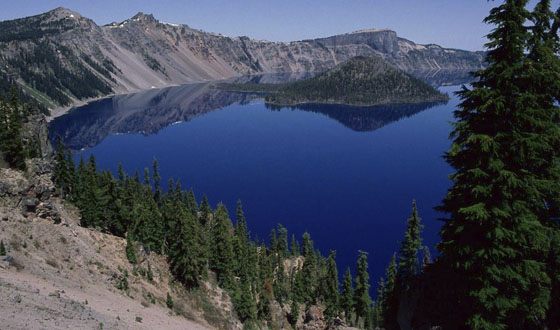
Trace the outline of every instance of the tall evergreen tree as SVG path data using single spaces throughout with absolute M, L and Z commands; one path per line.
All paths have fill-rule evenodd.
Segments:
M 407 221 L 407 226 L 404 239 L 401 245 L 399 253 L 399 262 L 398 269 L 399 285 L 400 289 L 407 290 L 411 289 L 414 279 L 420 270 L 419 256 L 419 252 L 422 247 L 421 231 L 422 227 L 415 200 L 412 203 L 412 211 L 410 216 Z
M 135 247 L 130 237 L 127 234 L 126 241 L 126 246 L 125 251 L 127 259 L 131 264 L 136 264 L 138 260 Z
M 235 308 L 240 320 L 245 323 L 257 320 L 257 303 L 252 291 L 250 283 L 247 277 L 242 277 L 241 280 L 240 287 L 237 294 L 234 298 L 235 302 L 234 301 Z
M 551 302 L 550 302 L 546 319 L 546 324 L 549 329 L 560 329 L 560 313 L 557 312 L 560 310 L 560 231 L 556 230 L 553 233 L 551 248 L 548 261 L 548 273 L 550 274 L 552 280 L 551 291 Z
M 384 314 L 384 310 L 386 310 L 385 301 L 386 301 L 385 294 L 386 296 L 385 282 L 383 278 L 380 278 L 378 283 L 377 292 L 377 297 L 374 304 L 374 326 L 377 328 L 384 328 L 384 320 L 383 318 Z
M 156 158 L 155 160 L 154 158 L 152 168 L 153 166 L 153 175 L 152 180 L 153 178 L 154 194 L 154 198 L 157 204 L 160 202 L 162 192 L 161 191 L 161 177 L 159 173 L 159 164 Z
M 276 249 L 277 253 L 282 257 L 287 257 L 288 255 L 288 231 L 283 225 L 279 224 L 277 226 L 277 240 L 276 245 L 277 243 Z
M 336 259 L 336 255 L 335 251 L 330 251 L 327 261 L 327 267 L 326 274 L 321 286 L 325 288 L 325 293 L 324 300 L 326 307 L 325 311 L 325 315 L 329 320 L 339 315 L 340 309 L 340 300 L 339 285 L 338 272 L 335 257 Z
M 66 149 L 62 143 L 59 137 L 57 137 L 55 154 L 54 159 L 53 180 L 59 190 L 61 196 L 67 198 L 71 198 L 72 194 L 71 190 L 75 185 L 75 168 L 73 160 L 69 150 Z
M 198 217 L 202 230 L 202 235 L 204 244 L 204 248 L 203 250 L 207 259 L 210 260 L 213 247 L 212 245 L 214 238 L 212 237 L 213 233 L 212 228 L 213 224 L 212 219 L 213 218 L 212 211 L 207 196 L 203 195 L 199 208 Z
M 164 238 L 164 230 L 162 214 L 156 202 L 153 198 L 149 187 L 145 186 L 143 189 L 145 195 L 138 196 L 132 209 L 132 217 L 135 221 L 132 225 L 132 234 L 134 239 L 143 244 L 148 251 L 162 253 L 165 241 Z
M 341 307 L 344 313 L 346 321 L 349 322 L 351 321 L 351 316 L 353 312 L 354 304 L 354 294 L 351 271 L 347 267 L 343 280 L 343 288 L 341 298 Z
M 429 247 L 425 246 L 423 247 L 422 264 L 422 269 L 424 270 L 428 265 L 432 263 L 432 259 Z
M 296 257 L 300 255 L 300 253 L 301 253 L 299 244 L 294 234 L 292 234 L 290 246 L 290 252 L 292 256 Z
M 440 286 L 446 289 L 447 306 L 458 312 L 451 317 L 445 310 L 438 324 L 446 328 L 498 329 L 513 328 L 541 328 L 550 298 L 550 282 L 543 260 L 548 248 L 548 238 L 541 217 L 548 212 L 549 191 L 557 191 L 552 167 L 559 164 L 554 158 L 558 148 L 558 127 L 544 110 L 542 100 L 532 92 L 530 87 L 534 80 L 531 64 L 527 59 L 526 52 L 530 35 L 524 23 L 531 18 L 526 8 L 528 0 L 506 0 L 503 4 L 493 9 L 485 21 L 497 27 L 488 36 L 487 68 L 476 74 L 478 80 L 472 84 L 472 89 L 464 88 L 459 94 L 463 100 L 455 114 L 457 120 L 452 135 L 454 142 L 446 158 L 456 170 L 452 177 L 453 183 L 441 207 L 449 216 L 441 231 L 442 241 L 439 246 L 442 255 L 438 260 L 445 275 L 438 276 L 447 282 Z
M 10 103 L 0 100 L 0 127 L 2 130 L 0 133 L 0 149 L 2 152 L 5 160 L 11 167 L 22 170 L 26 170 L 25 157 L 25 150 L 21 133 L 22 129 L 23 107 L 19 102 L 15 90 L 13 90 Z
M 290 307 L 290 323 L 294 329 L 296 329 L 298 318 L 299 320 L 299 313 L 300 305 L 298 301 L 294 299 L 293 299 L 291 304 Z
M 186 199 L 186 203 L 188 207 L 189 211 L 191 211 L 192 214 L 196 216 L 198 211 L 198 207 L 195 195 L 192 189 L 188 191 Z
M 178 222 L 175 231 L 175 237 L 172 241 L 172 244 L 169 253 L 170 270 L 179 281 L 188 287 L 196 287 L 199 283 L 200 279 L 204 277 L 206 263 L 204 254 L 202 252 L 202 239 L 200 225 L 197 219 L 181 205 L 176 205 L 177 218 Z
M 547 273 L 551 280 L 550 291 L 551 300 L 548 307 L 546 323 L 549 329 L 560 328 L 560 317 L 555 315 L 560 307 L 560 258 L 557 257 L 560 253 L 560 204 L 560 143 L 560 129 L 558 125 L 560 121 L 560 108 L 558 104 L 560 97 L 560 61 L 558 54 L 560 47 L 558 32 L 560 25 L 560 8 L 553 14 L 550 0 L 542 0 L 537 3 L 530 17 L 531 25 L 531 36 L 528 43 L 529 52 L 526 68 L 529 78 L 526 85 L 527 91 L 537 99 L 540 107 L 535 107 L 530 115 L 532 120 L 537 122 L 542 126 L 536 126 L 538 133 L 533 137 L 534 143 L 540 143 L 543 149 L 541 154 L 539 154 L 540 162 L 533 160 L 530 170 L 534 175 L 538 176 L 539 187 L 545 201 L 545 207 L 540 217 L 543 224 L 548 227 L 551 247 L 547 261 Z
M 220 203 L 217 207 L 214 216 L 214 220 L 212 228 L 212 238 L 213 238 L 210 262 L 210 268 L 216 273 L 219 284 L 228 289 L 233 288 L 234 264 L 234 257 L 232 237 L 232 233 L 233 229 L 231 223 L 227 210 L 224 204 Z
M 302 239 L 302 245 L 304 261 L 301 272 L 300 273 L 298 286 L 300 290 L 301 301 L 308 305 L 316 303 L 318 282 L 318 270 L 317 259 L 311 238 L 309 233 L 305 232 Z
M 399 304 L 397 285 L 397 278 L 398 270 L 397 266 L 396 255 L 393 255 L 387 268 L 385 277 L 386 279 L 384 283 L 384 293 L 382 297 L 381 306 L 382 307 L 381 311 L 382 327 L 386 329 L 398 329 L 397 316 Z
M 199 208 L 200 214 L 200 221 L 203 226 L 207 226 L 208 222 L 210 221 L 210 217 L 212 212 L 209 203 L 208 199 L 206 195 L 203 195 L 201 203 Z
M 236 258 L 236 267 L 235 271 L 237 276 L 246 273 L 249 267 L 249 250 L 249 236 L 246 219 L 243 210 L 242 204 L 240 200 L 238 200 L 236 210 L 236 220 L 234 240 L 234 251 Z
M 367 323 L 371 321 L 371 307 L 372 301 L 369 292 L 370 285 L 369 280 L 367 253 L 363 251 L 360 251 L 357 263 L 357 270 L 355 282 L 356 284 L 354 292 L 354 300 L 357 319 L 363 320 L 363 327 L 367 329 L 372 325 Z

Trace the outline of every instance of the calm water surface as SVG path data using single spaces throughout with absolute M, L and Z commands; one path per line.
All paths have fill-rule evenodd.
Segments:
M 253 236 L 265 239 L 276 224 L 280 222 L 299 237 L 305 230 L 310 233 L 317 247 L 327 254 L 330 248 L 337 250 L 337 260 L 342 271 L 347 264 L 353 267 L 359 249 L 368 251 L 372 283 L 382 274 L 391 256 L 398 248 L 413 199 L 417 201 L 424 224 L 424 242 L 433 249 L 437 241 L 441 215 L 433 210 L 442 199 L 450 183 L 448 179 L 451 170 L 441 157 L 450 144 L 448 138 L 453 110 L 459 102 L 452 94 L 456 87 L 442 87 L 452 98 L 448 104 L 385 107 L 364 109 L 341 106 L 315 106 L 269 109 L 258 96 L 218 91 L 206 85 L 187 85 L 102 100 L 77 109 L 51 123 L 51 136 L 60 135 L 68 146 L 75 150 L 76 159 L 95 155 L 100 168 L 115 171 L 120 161 L 129 173 L 151 166 L 153 159 L 158 158 L 163 183 L 169 178 L 180 179 L 184 187 L 193 187 L 198 196 L 207 194 L 212 204 L 224 201 L 233 217 L 236 199 L 242 199 Z

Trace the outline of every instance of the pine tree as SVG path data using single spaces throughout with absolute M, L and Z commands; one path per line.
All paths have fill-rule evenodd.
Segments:
M 245 275 L 241 280 L 240 288 L 237 293 L 234 297 L 234 302 L 235 308 L 241 322 L 245 323 L 248 321 L 255 321 L 257 318 L 257 309 L 256 300 L 253 295 L 250 283 L 247 277 Z
M 149 282 L 153 282 L 153 272 L 151 266 L 152 265 L 148 262 L 146 273 L 146 278 Z
M 105 213 L 111 200 L 107 193 L 108 188 L 103 184 L 101 175 L 98 175 L 95 157 L 91 155 L 82 173 L 80 173 L 82 183 L 81 183 L 83 191 L 77 203 L 81 210 L 81 225 L 85 227 L 91 227 L 106 231 L 108 220 Z
M 201 225 L 202 230 L 203 244 L 204 247 L 203 252 L 208 260 L 212 259 L 211 258 L 212 244 L 214 239 L 212 236 L 212 227 L 213 223 L 211 222 L 212 214 L 212 210 L 209 203 L 207 196 L 203 195 L 199 209 L 199 213 L 198 218 Z
M 299 318 L 299 313 L 300 305 L 298 301 L 294 299 L 293 298 L 290 307 L 290 323 L 295 330 L 296 328 L 297 322 Z
M 192 189 L 187 193 L 187 201 L 188 209 L 194 214 L 192 215 L 196 215 L 198 211 L 198 207 L 195 195 Z
M 294 234 L 292 234 L 290 248 L 291 255 L 295 257 L 298 257 L 300 254 L 301 253 L 299 244 Z
M 134 245 L 129 235 L 127 235 L 126 240 L 126 249 L 125 247 L 126 256 L 128 260 L 131 264 L 135 264 L 137 263 L 137 259 L 136 250 Z
M 343 289 L 341 297 L 341 307 L 344 313 L 346 321 L 350 323 L 351 316 L 353 312 L 354 304 L 354 293 L 352 281 L 352 277 L 351 272 L 349 268 L 347 268 L 344 276 L 343 283 Z
M 288 234 L 287 230 L 283 225 L 279 224 L 278 223 L 277 230 L 277 241 L 276 243 L 277 245 L 275 249 L 278 254 L 283 258 L 288 256 Z
M 6 250 L 3 240 L 0 240 L 0 255 L 6 255 Z
M 206 226 L 210 220 L 211 210 L 208 199 L 206 195 L 203 195 L 203 197 L 199 208 L 200 214 L 200 221 L 202 225 L 202 226 Z
M 165 242 L 164 237 L 164 228 L 162 219 L 162 215 L 155 200 L 153 198 L 149 187 L 145 186 L 143 195 L 137 197 L 132 210 L 132 216 L 134 220 L 132 227 L 132 232 L 134 239 L 143 244 L 148 251 L 153 251 L 159 253 L 163 252 L 163 247 Z
M 326 307 L 325 311 L 325 315 L 329 320 L 339 315 L 340 309 L 340 300 L 338 272 L 335 257 L 336 259 L 336 255 L 335 251 L 331 251 L 327 260 L 327 268 L 326 275 L 323 281 L 321 286 L 325 288 L 325 294 L 324 299 Z
M 449 216 L 441 231 L 442 241 L 439 246 L 442 255 L 438 260 L 444 273 L 438 276 L 446 281 L 440 285 L 446 290 L 446 306 L 458 312 L 451 316 L 448 311 L 442 311 L 442 319 L 437 321 L 445 328 L 499 329 L 508 328 L 541 328 L 550 298 L 549 279 L 543 262 L 548 246 L 546 231 L 542 223 L 542 215 L 547 213 L 548 190 L 555 191 L 558 183 L 551 179 L 551 164 L 558 163 L 554 158 L 558 148 L 558 128 L 543 109 L 543 100 L 532 92 L 530 87 L 534 80 L 532 64 L 526 57 L 527 44 L 530 37 L 524 23 L 531 17 L 526 9 L 527 0 L 507 0 L 492 11 L 485 21 L 496 26 L 489 36 L 487 59 L 488 67 L 476 74 L 478 80 L 472 84 L 472 89 L 464 88 L 459 94 L 463 101 L 455 114 L 457 121 L 452 134 L 453 144 L 445 158 L 457 170 L 452 176 L 453 183 L 441 207 Z
M 249 262 L 248 258 L 249 250 L 248 252 L 249 244 L 249 236 L 246 219 L 243 210 L 242 204 L 240 200 L 238 200 L 236 210 L 236 221 L 234 241 L 234 251 L 236 258 L 236 267 L 235 272 L 237 276 L 239 276 L 247 272 L 249 267 Z
M 270 245 L 270 250 L 273 255 L 278 253 L 277 249 L 278 247 L 278 243 L 277 233 L 275 228 L 273 228 L 270 233 L 269 235 Z
M 560 41 L 558 37 L 558 31 L 560 27 L 560 8 L 553 14 L 550 0 L 540 0 L 531 14 L 531 36 L 528 43 L 529 53 L 525 72 L 529 73 L 529 81 L 526 85 L 526 91 L 538 99 L 539 107 L 534 107 L 533 112 L 528 115 L 529 119 L 539 122 L 540 126 L 536 126 L 539 131 L 532 142 L 541 146 L 543 152 L 538 155 L 538 159 L 530 163 L 534 166 L 529 169 L 533 175 L 537 176 L 546 206 L 540 216 L 541 222 L 548 227 L 550 240 L 550 248 L 547 260 L 547 273 L 551 280 L 550 291 L 551 300 L 549 304 L 546 319 L 546 324 L 549 329 L 560 328 L 560 318 L 557 312 L 560 307 L 560 257 L 560 228 L 558 220 L 560 216 L 560 161 L 559 151 L 560 130 L 557 124 L 560 120 L 560 108 L 557 103 L 560 98 L 560 60 L 557 55 L 560 48 Z
M 173 309 L 174 303 L 174 302 L 172 298 L 172 297 L 168 291 L 166 299 L 166 305 L 169 309 Z
M 189 288 L 198 286 L 200 279 L 204 277 L 205 267 L 205 256 L 201 253 L 202 247 L 202 241 L 200 225 L 197 219 L 181 205 L 177 205 L 177 218 L 178 222 L 175 232 L 176 235 L 169 250 L 169 254 L 170 270 L 178 280 Z
M 154 158 L 152 168 L 153 166 L 153 176 L 154 196 L 154 200 L 159 204 L 161 197 L 162 192 L 161 191 L 161 177 L 159 173 L 159 164 L 156 158 L 155 160 Z
M 301 272 L 300 273 L 298 286 L 299 295 L 301 298 L 301 302 L 303 302 L 307 305 L 311 305 L 315 303 L 317 298 L 318 276 L 317 258 L 310 235 L 309 233 L 305 232 L 302 239 L 302 246 L 304 261 Z
M 18 100 L 17 95 L 14 89 L 12 89 L 12 100 L 8 103 L 0 100 L 0 116 L 2 132 L 0 132 L 0 150 L 2 151 L 5 161 L 13 168 L 24 170 L 26 169 L 25 158 L 25 149 L 23 144 L 21 132 L 22 128 L 22 116 L 23 109 Z
M 399 263 L 398 268 L 399 288 L 402 290 L 409 290 L 412 288 L 414 279 L 420 271 L 419 256 L 419 251 L 422 247 L 421 232 L 422 227 L 415 200 L 412 203 L 412 211 L 410 216 L 407 221 L 407 226 L 404 239 L 399 252 Z
M 53 173 L 54 178 L 53 179 L 56 184 L 60 190 L 61 196 L 64 197 L 70 193 L 70 188 L 72 184 L 70 177 L 68 160 L 71 164 L 73 160 L 67 158 L 66 150 L 60 138 L 61 137 L 57 137 L 56 142 L 55 161 L 55 165 Z
M 274 260 L 273 262 L 275 271 L 274 276 L 273 286 L 274 296 L 277 302 L 282 306 L 283 306 L 290 296 L 289 291 L 290 282 L 289 284 L 289 277 L 286 273 L 286 269 L 284 263 L 284 259 L 280 253 L 276 253 L 270 256 Z
M 357 263 L 357 272 L 355 282 L 356 284 L 354 292 L 354 299 L 356 315 L 357 319 L 362 319 L 364 323 L 363 327 L 367 329 L 371 326 L 371 324 L 367 324 L 370 319 L 371 307 L 372 301 L 369 292 L 370 285 L 369 280 L 368 266 L 367 259 L 367 253 L 363 251 L 359 251 L 359 255 Z
M 383 318 L 386 308 L 385 304 L 386 300 L 386 293 L 385 282 L 383 278 L 380 278 L 378 283 L 377 292 L 377 298 L 374 305 L 374 324 L 376 328 L 382 328 L 384 325 L 384 320 Z
M 430 263 L 431 265 L 432 261 L 430 250 L 428 246 L 424 246 L 423 248 L 422 267 L 423 271 Z
M 551 292 L 551 300 L 547 314 L 546 323 L 548 329 L 560 329 L 560 313 L 557 312 L 560 310 L 560 231 L 556 229 L 552 231 L 552 242 L 548 260 L 548 273 L 551 274 L 552 279 Z
M 396 255 L 393 255 L 387 268 L 385 276 L 386 280 L 384 284 L 383 300 L 381 303 L 382 310 L 381 311 L 382 327 L 386 329 L 399 329 L 397 321 L 397 316 L 399 304 L 397 285 L 397 274 L 398 272 L 396 259 Z
M 234 257 L 232 237 L 232 225 L 225 205 L 220 203 L 217 207 L 214 217 L 214 222 L 212 228 L 212 236 L 213 240 L 212 245 L 212 251 L 210 261 L 210 268 L 216 273 L 219 284 L 227 289 L 231 288 L 233 285 L 234 267 Z

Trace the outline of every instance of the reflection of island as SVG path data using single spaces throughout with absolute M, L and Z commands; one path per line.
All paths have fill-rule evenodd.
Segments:
M 324 115 L 339 122 L 345 126 L 355 131 L 372 131 L 404 118 L 412 116 L 418 113 L 438 105 L 445 104 L 446 102 L 426 103 L 398 105 L 377 106 L 371 107 L 359 107 L 343 105 L 307 104 L 289 107 L 286 107 L 293 110 L 299 110 L 323 114 Z M 271 110 L 278 110 L 286 108 L 267 104 L 267 108 Z
M 235 103 L 246 103 L 256 98 L 254 94 L 225 92 L 213 88 L 208 84 L 192 84 L 126 95 L 122 95 L 93 102 L 85 106 L 74 109 L 67 114 L 57 118 L 50 123 L 49 132 L 52 141 L 59 135 L 63 142 L 68 148 L 75 150 L 96 145 L 109 135 L 123 133 L 133 133 L 152 134 L 173 123 L 188 121 L 196 117 Z
M 216 88 L 211 84 L 193 84 L 148 91 L 134 94 L 122 95 L 93 102 L 85 106 L 74 109 L 67 114 L 57 118 L 50 123 L 49 132 L 51 140 L 60 135 L 65 145 L 73 150 L 95 146 L 110 134 L 131 133 L 153 134 L 175 122 L 183 122 L 235 103 L 246 103 L 263 96 L 246 92 L 240 93 L 224 91 Z M 310 104 L 298 106 L 293 108 L 323 114 L 356 131 L 372 131 L 399 119 L 410 116 L 436 105 L 432 103 L 419 104 L 391 106 L 365 107 L 356 107 L 340 105 L 316 105 Z M 301 76 L 280 76 L 267 75 L 240 78 L 239 81 L 250 81 L 256 83 L 271 83 L 303 78 Z M 423 76 L 427 78 L 435 78 L 439 82 L 464 82 L 464 75 L 455 80 L 455 75 L 442 75 L 438 73 Z M 266 106 L 272 110 L 278 107 Z

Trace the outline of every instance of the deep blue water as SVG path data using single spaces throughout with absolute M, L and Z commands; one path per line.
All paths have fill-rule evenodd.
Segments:
M 94 154 L 100 168 L 115 171 L 120 161 L 129 173 L 151 166 L 153 159 L 158 158 L 163 183 L 169 178 L 180 179 L 184 187 L 192 187 L 199 197 L 205 192 L 213 205 L 223 200 L 233 217 L 236 199 L 242 199 L 252 235 L 265 239 L 276 224 L 280 222 L 299 237 L 305 230 L 310 233 L 317 247 L 325 253 L 335 248 L 340 271 L 349 265 L 353 268 L 359 250 L 368 251 L 372 284 L 382 275 L 391 256 L 398 248 L 411 207 L 411 201 L 416 198 L 424 226 L 424 242 L 434 250 L 440 225 L 437 218 L 442 216 L 433 209 L 442 199 L 450 183 L 448 179 L 451 169 L 441 157 L 450 144 L 448 137 L 451 128 L 452 112 L 458 101 L 452 94 L 456 87 L 442 87 L 452 98 L 448 104 L 360 109 L 341 106 L 310 106 L 303 108 L 268 109 L 257 96 L 216 91 L 204 85 L 190 85 L 102 100 L 75 110 L 51 123 L 51 135 L 61 135 L 65 143 L 76 150 L 76 159 Z

